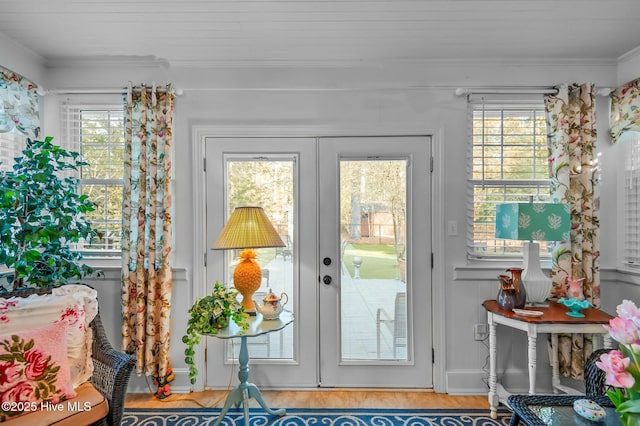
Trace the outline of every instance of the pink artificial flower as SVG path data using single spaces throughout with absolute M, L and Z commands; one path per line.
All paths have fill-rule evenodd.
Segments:
M 633 376 L 626 370 L 630 364 L 630 358 L 624 358 L 621 352 L 617 350 L 613 350 L 608 353 L 602 354 L 599 361 L 595 362 L 597 366 L 606 373 L 606 381 L 608 385 L 620 388 L 632 388 L 635 383 Z
M 612 338 L 622 344 L 627 345 L 638 343 L 639 337 L 638 332 L 638 328 L 633 321 L 621 318 L 622 317 L 615 317 L 609 321 L 610 326 L 603 326 L 610 334 Z
M 640 309 L 636 306 L 634 302 L 629 300 L 624 300 L 617 308 L 617 312 L 618 316 L 626 320 L 633 321 L 636 326 L 640 328 Z

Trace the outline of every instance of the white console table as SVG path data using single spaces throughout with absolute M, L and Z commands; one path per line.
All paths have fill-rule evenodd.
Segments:
M 486 310 L 489 328 L 489 352 L 490 358 L 489 391 L 488 397 L 491 410 L 491 418 L 497 418 L 497 408 L 500 402 L 505 402 L 508 394 L 501 384 L 497 382 L 496 327 L 499 324 L 526 332 L 528 339 L 528 356 L 529 394 L 534 395 L 536 391 L 535 381 L 536 373 L 536 347 L 538 334 L 551 334 L 552 352 L 552 382 L 554 393 L 563 392 L 571 392 L 570 388 L 565 387 L 560 384 L 557 347 L 559 333 L 591 333 L 603 335 L 604 347 L 611 347 L 610 337 L 602 325 L 608 324 L 612 316 L 596 308 L 590 308 L 580 311 L 585 314 L 585 318 L 577 318 L 566 315 L 569 309 L 553 301 L 546 307 L 532 307 L 526 309 L 544 312 L 541 316 L 533 317 L 518 315 L 511 311 L 507 311 L 500 308 L 496 300 L 487 300 L 483 304 Z

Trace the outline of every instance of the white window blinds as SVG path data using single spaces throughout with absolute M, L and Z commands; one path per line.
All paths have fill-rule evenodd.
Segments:
M 628 143 L 628 154 L 626 157 L 624 187 L 624 248 L 623 259 L 625 264 L 629 266 L 640 267 L 640 132 L 629 132 L 629 134 L 623 143 Z
M 119 253 L 122 228 L 122 212 L 124 161 L 124 114 L 122 105 L 112 104 L 75 104 L 66 102 L 61 105 L 62 131 L 64 148 L 81 153 L 83 159 L 90 164 L 81 168 L 80 175 L 80 191 L 95 203 L 96 209 L 86 215 L 100 236 L 90 242 L 83 242 L 77 246 L 79 250 L 98 255 L 109 253 Z
M 544 202 L 550 200 L 548 150 L 544 106 L 541 96 L 538 101 L 496 100 L 482 98 L 469 101 L 470 145 L 470 155 L 468 179 L 468 216 L 467 237 L 468 257 L 473 258 L 498 258 L 522 255 L 522 241 L 495 239 L 495 214 L 496 204 L 507 202 L 526 202 L 530 200 Z M 543 243 L 541 255 L 548 255 L 551 247 Z

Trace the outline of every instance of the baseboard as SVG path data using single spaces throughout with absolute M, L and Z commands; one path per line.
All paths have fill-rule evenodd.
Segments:
M 450 371 L 446 373 L 447 393 L 454 396 L 488 394 L 489 389 L 488 384 L 489 371 L 474 369 L 461 370 Z M 524 371 L 519 369 L 512 369 L 505 371 L 498 371 L 497 375 L 499 379 L 510 393 L 523 394 L 528 393 L 529 386 L 528 379 L 528 371 Z M 552 393 L 551 380 L 548 374 L 536 374 L 536 389 L 538 393 Z
M 487 371 L 475 369 L 449 371 L 446 375 L 447 394 L 455 396 L 472 395 L 481 395 L 488 394 L 488 375 Z M 510 393 L 528 394 L 528 372 L 517 369 L 513 369 L 505 371 L 498 371 L 498 377 Z M 134 374 L 130 380 L 127 393 L 150 393 L 155 392 L 152 378 L 145 376 L 138 376 Z M 189 381 L 187 369 L 174 368 L 175 379 L 171 384 L 172 392 L 176 394 L 187 394 L 191 392 L 191 386 Z M 536 387 L 538 393 L 552 393 L 551 382 L 547 374 L 539 374 L 536 378 Z
M 144 375 L 140 376 L 136 375 L 135 372 L 131 375 L 127 389 L 127 393 L 146 394 L 151 394 L 155 393 L 156 389 L 153 383 L 153 379 L 149 376 Z M 191 393 L 191 389 L 192 387 L 189 381 L 188 373 L 188 369 L 184 368 L 174 368 L 173 371 L 175 378 L 171 383 L 171 391 L 175 394 L 186 394 Z

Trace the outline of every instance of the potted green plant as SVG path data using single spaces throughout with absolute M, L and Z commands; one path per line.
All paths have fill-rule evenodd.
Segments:
M 47 137 L 44 141 L 27 140 L 27 146 L 10 170 L 0 170 L 0 262 L 13 272 L 13 289 L 22 288 L 27 282 L 30 286 L 43 287 L 63 284 L 74 278 L 80 279 L 96 271 L 81 262 L 82 254 L 73 249 L 73 244 L 82 240 L 89 241 L 98 234 L 84 215 L 96 209 L 89 197 L 77 193 L 78 179 L 68 175 L 68 171 L 76 172 L 87 163 L 82 160 L 79 153 L 65 150 L 51 143 L 52 137 Z
M 238 293 L 236 290 L 228 288 L 216 281 L 212 293 L 196 300 L 192 307 L 189 310 L 189 315 L 187 331 L 181 340 L 188 346 L 185 350 L 185 361 L 189 368 L 189 374 L 190 382 L 194 385 L 198 373 L 193 358 L 195 353 L 194 348 L 200 341 L 202 334 L 217 334 L 219 330 L 225 328 L 229 325 L 229 321 L 233 320 L 237 326 L 243 330 L 247 330 L 249 325 L 247 320 L 249 316 L 245 311 L 244 307 L 237 299 Z

